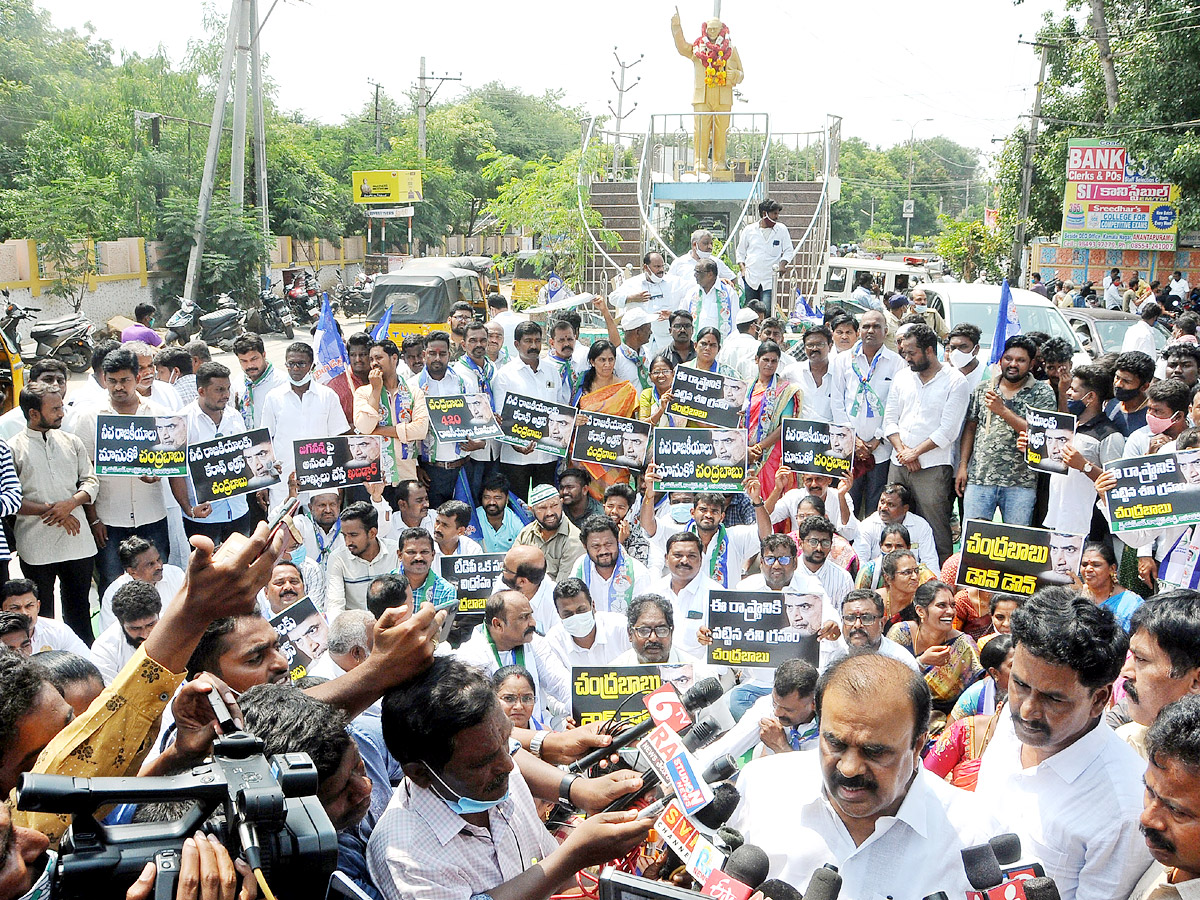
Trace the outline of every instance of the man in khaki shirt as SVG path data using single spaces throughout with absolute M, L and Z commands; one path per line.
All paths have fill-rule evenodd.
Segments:
M 540 484 L 532 487 L 529 497 L 530 507 L 535 517 L 535 521 L 524 527 L 517 536 L 515 543 L 535 546 L 542 550 L 546 559 L 546 576 L 555 582 L 570 575 L 576 562 L 585 553 L 579 530 L 565 517 L 560 493 L 553 485 Z
M 1140 824 L 1147 847 L 1154 860 L 1129 896 L 1130 900 L 1198 900 L 1200 896 L 1200 696 L 1190 694 L 1164 708 L 1145 736 L 1149 762 L 1145 775 L 1145 799 Z

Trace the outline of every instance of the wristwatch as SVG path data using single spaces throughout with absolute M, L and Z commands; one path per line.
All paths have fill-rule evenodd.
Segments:
M 574 806 L 570 796 L 570 788 L 577 779 L 581 777 L 578 773 L 568 773 L 564 775 L 560 783 L 559 790 L 559 799 L 569 806 Z
M 531 753 L 539 758 L 542 756 L 542 746 L 546 737 L 549 732 L 543 731 L 539 731 L 531 738 L 529 749 Z
M 1090 476 L 1091 474 L 1096 468 L 1092 463 L 1088 462 L 1084 466 L 1082 470 L 1083 473 Z

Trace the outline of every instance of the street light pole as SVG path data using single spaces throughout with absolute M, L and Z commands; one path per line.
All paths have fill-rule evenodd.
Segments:
M 915 166 L 915 128 L 917 124 L 933 121 L 933 118 L 924 118 L 911 123 L 910 132 L 910 166 L 906 202 L 906 207 L 912 201 L 912 188 Z M 905 247 L 909 248 L 912 215 L 905 215 Z

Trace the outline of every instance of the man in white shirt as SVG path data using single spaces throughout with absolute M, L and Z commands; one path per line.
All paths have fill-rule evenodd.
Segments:
M 532 675 L 535 694 L 535 715 L 539 720 L 561 722 L 569 712 L 571 703 L 571 680 L 569 672 L 544 638 L 537 634 L 533 610 L 527 598 L 519 592 L 510 590 L 493 595 L 486 603 L 483 622 L 472 631 L 470 639 L 453 652 L 462 661 L 481 669 L 490 676 L 500 668 L 509 665 L 522 665 Z
M 1191 812 L 1200 800 L 1200 750 L 1196 743 L 1200 733 L 1200 697 L 1191 694 L 1167 706 L 1156 720 L 1146 736 L 1149 761 L 1145 774 L 1145 800 L 1139 823 L 1149 852 L 1154 859 L 1129 896 L 1129 900 L 1192 900 L 1200 894 L 1200 844 L 1196 836 L 1197 822 Z
M 524 322 L 516 325 L 514 344 L 517 356 L 497 372 L 493 389 L 496 411 L 502 411 L 507 393 L 512 393 L 561 404 L 569 403 L 571 398 L 557 368 L 541 358 L 543 330 L 537 322 Z M 531 485 L 542 484 L 553 484 L 558 457 L 535 448 L 531 442 L 523 448 L 501 442 L 500 469 L 508 478 L 512 491 L 523 501 L 527 499 Z
M 32 624 L 32 630 L 30 634 L 32 653 L 53 650 L 62 650 L 74 653 L 87 659 L 90 655 L 87 646 L 68 626 L 54 619 L 40 616 L 40 603 L 37 586 L 31 579 L 20 578 L 8 580 L 0 589 L 0 611 L 18 613 L 26 616 Z
M 833 422 L 832 400 L 833 382 L 830 368 L 831 364 L 832 334 L 827 326 L 822 325 L 806 332 L 803 341 L 806 357 L 804 361 L 796 364 L 792 371 L 796 376 L 793 380 L 800 385 L 803 404 L 798 418 L 823 422 Z
M 855 587 L 848 572 L 831 561 L 829 555 L 832 547 L 834 531 L 832 522 L 826 518 L 813 516 L 805 519 L 798 526 L 799 549 L 804 570 L 820 582 L 834 609 L 841 610 L 844 597 Z
M 704 653 L 698 636 L 700 628 L 707 627 L 710 591 L 723 587 L 706 574 L 702 562 L 701 540 L 698 536 L 690 532 L 679 532 L 666 541 L 666 574 L 651 582 L 650 591 L 666 598 L 673 608 L 675 627 L 675 646 L 682 652 L 699 657 Z
M 162 607 L 160 597 L 153 585 L 139 581 L 130 581 L 117 591 L 113 598 L 113 610 L 116 620 L 98 636 L 92 648 L 91 659 L 103 676 L 106 685 L 111 685 L 120 671 L 133 657 L 136 651 L 150 634 L 158 622 Z
M 244 387 L 235 398 L 234 406 L 242 413 L 247 431 L 262 427 L 262 415 L 266 398 L 271 391 L 288 384 L 288 376 L 276 369 L 266 358 L 265 344 L 258 334 L 245 333 L 234 341 L 233 349 L 244 375 Z
M 1111 310 L 1123 311 L 1123 301 L 1121 280 L 1118 274 L 1106 285 L 1103 298 L 1105 308 Z
M 567 669 L 577 666 L 610 667 L 617 657 L 631 648 L 625 614 L 596 610 L 592 597 L 585 583 L 578 578 L 568 578 L 554 588 L 554 601 L 559 619 L 547 632 L 547 641 Z
M 1139 319 L 1126 330 L 1122 343 L 1121 352 L 1140 351 L 1154 358 L 1157 352 L 1155 341 L 1155 324 L 1163 312 L 1159 304 L 1152 300 L 1142 306 L 1138 313 Z
M 755 369 L 754 375 L 757 379 L 755 356 L 760 344 L 757 334 L 759 318 L 755 310 L 748 307 L 737 310 L 734 316 L 735 330 L 723 342 L 717 358 L 719 364 L 724 365 L 736 372 L 744 380 L 749 380 L 751 368 Z
M 37 382 L 44 383 L 61 394 L 64 406 L 64 418 L 63 427 L 70 429 L 77 412 L 67 401 L 68 375 L 65 364 L 54 358 L 47 357 L 36 360 L 28 369 L 26 375 L 26 384 Z M 8 443 L 18 434 L 26 428 L 26 418 L 18 402 L 14 402 L 13 408 L 0 416 L 0 439 Z M 94 385 L 94 380 L 88 377 L 88 382 Z
M 503 343 L 506 348 L 514 345 L 514 332 L 517 325 L 528 320 L 528 316 L 514 312 L 510 308 L 508 300 L 502 294 L 493 292 L 489 294 L 487 303 L 491 321 L 500 325 L 504 333 Z
M 1181 300 L 1186 300 L 1191 290 L 1188 280 L 1180 271 L 1175 271 L 1170 278 L 1169 283 L 1169 293 L 1177 297 Z
M 882 312 L 871 310 L 862 315 L 859 329 L 860 341 L 849 350 L 839 354 L 832 362 L 830 376 L 832 380 L 830 398 L 833 424 L 853 425 L 856 433 L 856 458 L 872 457 L 875 464 L 871 470 L 855 480 L 851 495 L 856 505 L 864 509 L 873 509 L 887 480 L 887 461 L 890 447 L 884 435 L 884 416 L 894 379 L 904 368 L 903 360 L 895 353 L 884 346 L 885 320 Z
M 99 551 L 96 561 L 98 591 L 102 594 L 122 572 L 117 550 L 121 541 L 136 534 L 154 543 L 163 558 L 170 558 L 170 545 L 167 513 L 160 478 L 151 478 L 106 475 L 99 477 L 100 490 L 89 518 Z M 109 353 L 102 365 L 108 391 L 107 401 L 82 411 L 74 423 L 74 433 L 83 443 L 90 459 L 95 460 L 98 415 L 155 416 L 164 414 L 162 408 L 146 400 L 137 392 L 138 360 L 133 353 L 122 348 Z
M 243 417 L 228 406 L 231 394 L 231 371 L 221 363 L 205 362 L 198 368 L 195 377 L 198 397 L 181 410 L 187 422 L 189 443 L 194 444 L 244 433 L 246 429 Z M 199 504 L 189 475 L 170 478 L 171 489 L 182 510 L 185 533 L 190 537 L 197 534 L 207 535 L 218 546 L 233 533 L 248 533 L 249 523 L 247 499 L 243 496 Z
M 571 572 L 572 577 L 580 579 L 587 585 L 591 599 L 599 600 L 599 610 L 623 615 L 632 599 L 651 589 L 651 576 L 647 568 L 627 553 L 620 542 L 618 526 L 607 516 L 597 514 L 584 521 L 580 534 L 585 553 L 576 562 Z
M 789 659 L 774 669 L 771 692 L 759 698 L 730 730 L 713 743 L 696 752 L 699 767 L 704 768 L 726 753 L 738 758 L 753 748 L 755 757 L 815 749 L 819 731 L 815 714 L 815 689 L 818 677 L 818 669 L 803 659 Z
M 704 327 L 716 327 L 724 340 L 733 332 L 735 311 L 739 305 L 739 299 L 731 287 L 718 279 L 716 262 L 710 259 L 697 264 L 694 275 L 695 285 L 687 294 L 687 301 L 680 308 L 690 313 L 693 319 L 693 340 Z
M 723 524 L 728 500 L 724 494 L 704 493 L 695 495 L 691 522 L 681 524 L 655 517 L 656 495 L 653 485 L 658 476 L 652 465 L 647 473 L 647 489 L 639 514 L 639 522 L 646 534 L 656 546 L 664 549 L 670 537 L 685 531 L 698 534 L 705 571 L 721 586 L 731 586 L 740 580 L 749 561 L 758 553 L 760 541 L 772 532 L 770 517 L 760 496 L 759 482 L 754 477 L 746 480 L 746 492 L 755 508 L 756 524 L 727 527 Z
M 335 436 L 349 432 L 350 428 L 337 393 L 313 379 L 314 353 L 311 346 L 302 342 L 293 342 L 285 351 L 285 365 L 289 383 L 274 389 L 266 397 L 259 425 L 268 429 L 277 461 L 282 465 L 281 481 L 271 487 L 271 506 L 276 505 L 286 497 L 288 476 L 295 472 L 294 441 Z
M 848 501 L 853 482 L 846 478 L 839 479 L 837 491 L 830 491 L 833 481 L 830 476 L 802 473 L 800 477 L 803 488 L 794 488 L 796 476 L 789 467 L 779 466 L 773 491 L 765 500 L 773 526 L 790 520 L 792 530 L 799 525 L 799 505 L 809 496 L 819 498 L 825 506 L 825 515 L 834 525 L 836 532 L 848 541 L 855 542 L 859 532 L 859 524 Z
M 858 538 L 854 542 L 855 551 L 864 564 L 880 555 L 879 545 L 881 533 L 886 525 L 902 523 L 909 532 L 911 543 L 909 548 L 916 554 L 919 561 L 935 573 L 940 571 L 933 531 L 928 521 L 911 511 L 912 491 L 903 484 L 894 483 L 885 485 L 879 498 L 876 511 L 860 523 Z
M 649 314 L 652 325 L 654 352 L 664 349 L 670 342 L 668 319 L 669 313 L 677 308 L 694 282 L 691 270 L 682 277 L 674 272 L 666 273 L 664 257 L 658 251 L 649 251 L 643 258 L 641 271 L 637 276 L 627 279 L 608 296 L 614 308 L 620 310 L 627 316 L 636 309 Z
M 705 229 L 699 229 L 692 232 L 689 252 L 676 258 L 670 265 L 669 273 L 687 284 L 694 276 L 694 269 L 698 262 L 705 259 L 714 259 L 718 266 L 719 277 L 724 281 L 733 281 L 734 273 L 723 260 L 713 255 L 714 238 L 711 232 Z
M 112 608 L 112 601 L 118 589 L 131 581 L 139 581 L 153 585 L 159 593 L 163 610 L 168 606 L 182 588 L 184 580 L 184 571 L 175 566 L 164 564 L 156 546 L 136 535 L 121 542 L 117 552 L 124 571 L 109 587 L 101 597 L 98 615 L 99 627 L 104 630 L 116 621 Z
M 1064 900 L 1098 900 L 1128 895 L 1150 862 L 1150 854 L 1138 831 L 1137 820 L 1142 808 L 1144 762 L 1104 721 L 1104 712 L 1112 696 L 1112 684 L 1123 666 L 1129 639 L 1110 611 L 1065 588 L 1048 588 L 1037 593 L 1012 615 L 1012 635 L 1014 650 L 1007 707 L 982 757 L 976 794 L 1007 827 L 1019 834 L 1025 852 L 1042 862 Z
M 938 337 L 927 325 L 912 325 L 899 341 L 900 355 L 908 364 L 908 370 L 897 374 L 884 416 L 884 433 L 893 446 L 888 482 L 905 484 L 912 490 L 917 501 L 917 510 L 929 523 L 933 531 L 939 561 L 948 558 L 953 551 L 950 522 L 954 497 L 954 471 L 952 465 L 952 447 L 961 431 L 969 398 L 966 381 L 956 368 L 937 359 Z
M 841 618 L 843 636 L 835 642 L 828 661 L 829 665 L 848 655 L 854 656 L 866 653 L 875 653 L 897 659 L 914 672 L 919 672 L 919 667 L 912 652 L 884 636 L 885 607 L 881 597 L 876 591 L 866 588 L 852 590 L 843 598 Z
M 673 604 L 666 598 L 654 592 L 637 597 L 626 612 L 627 633 L 631 644 L 631 648 L 618 656 L 611 662 L 614 667 L 638 665 L 669 665 L 674 666 L 693 665 L 693 675 L 697 680 L 702 676 L 697 673 L 704 664 L 701 657 L 680 650 L 674 640 L 677 624 Z
M 788 228 L 777 220 L 783 206 L 776 201 L 768 198 L 758 204 L 760 220 L 753 226 L 743 228 L 736 253 L 736 259 L 746 290 L 746 299 L 760 299 L 770 308 L 776 272 L 783 273 L 791 259 L 794 251 Z
M 371 505 L 360 502 L 349 505 L 340 515 L 342 544 L 333 551 L 326 570 L 326 611 L 329 619 L 335 618 L 345 609 L 366 609 L 367 590 L 372 580 L 379 575 L 393 572 L 397 567 L 397 541 L 378 538 L 378 514 Z
M 428 398 L 441 396 L 478 394 L 480 390 L 478 380 L 474 373 L 450 366 L 451 342 L 450 335 L 444 331 L 434 331 L 427 336 L 424 353 L 425 367 L 410 382 Z M 484 441 L 447 442 L 439 440 L 432 428 L 421 450 L 421 466 L 429 478 L 428 490 L 430 505 L 435 508 L 454 497 L 459 472 L 467 463 L 470 453 L 484 448 Z
M 556 585 L 553 579 L 547 577 L 547 560 L 542 548 L 527 544 L 514 544 L 504 555 L 502 573 L 496 577 L 490 594 L 495 595 L 504 591 L 518 591 L 529 601 L 535 615 L 535 627 L 539 634 L 546 635 L 559 618 L 553 597 Z
M 947 784 L 923 768 L 920 755 L 926 743 L 930 707 L 929 692 L 923 678 L 897 661 L 877 654 L 847 658 L 829 669 L 817 683 L 816 702 L 820 732 L 817 753 L 786 753 L 753 760 L 741 772 L 738 785 L 742 800 L 728 824 L 765 851 L 770 861 L 769 877 L 778 878 L 807 894 L 811 873 L 827 864 L 836 865 L 843 880 L 844 897 L 919 900 L 938 891 L 957 897 L 970 890 L 959 852 L 963 847 L 982 842 L 1002 830 L 974 796 Z

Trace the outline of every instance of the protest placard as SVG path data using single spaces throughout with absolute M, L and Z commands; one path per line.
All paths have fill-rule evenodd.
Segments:
M 507 393 L 501 413 L 501 441 L 522 447 L 534 440 L 538 449 L 565 458 L 572 434 L 577 411 L 575 407 L 549 402 L 517 394 Z
M 592 412 L 585 412 L 586 424 L 576 428 L 571 459 L 582 462 L 633 469 L 644 469 L 650 438 L 650 424 L 645 422 Z
M 187 420 L 181 416 L 129 416 L 113 414 L 97 415 L 95 471 L 97 475 L 112 476 L 152 476 L 163 477 L 187 475 Z
M 791 418 L 784 418 L 782 425 L 783 429 L 781 437 L 782 463 L 798 473 L 807 473 L 839 478 L 850 472 L 855 445 L 855 432 L 852 426 L 831 424 L 815 421 Z
M 294 441 L 297 486 L 300 491 L 316 491 L 334 489 L 351 485 L 377 483 L 383 480 L 380 458 L 383 438 L 373 435 L 345 435 L 316 439 Z
M 1072 574 L 1078 574 L 1085 540 L 1085 535 L 1058 533 L 1051 530 L 978 520 L 968 520 L 964 525 L 962 535 L 962 558 L 958 569 L 957 584 L 1028 597 L 1043 587 L 1069 585 L 1073 583 Z
M 572 716 L 578 725 L 611 719 L 620 711 L 620 718 L 635 724 L 649 717 L 642 696 L 664 685 L 664 679 L 658 666 L 594 667 L 572 667 Z
M 236 435 L 190 445 L 187 449 L 187 463 L 198 504 L 226 499 L 268 487 L 281 481 L 268 430 L 264 428 Z
M 268 620 L 280 638 L 279 648 L 288 659 L 290 677 L 296 681 L 308 674 L 309 667 L 325 653 L 328 645 L 328 624 L 311 598 L 303 598 Z
M 742 490 L 746 474 L 747 434 L 744 430 L 722 429 L 686 429 L 656 428 L 653 435 L 655 471 L 657 475 L 656 491 L 694 491 L 737 492 Z
M 668 406 L 668 413 L 682 416 L 703 424 L 724 428 L 737 428 L 741 423 L 741 417 L 745 406 L 748 383 L 715 373 L 705 372 L 687 365 L 676 366 L 671 391 L 672 399 Z
M 1063 454 L 1066 447 L 1073 439 L 1076 425 L 1076 418 L 1073 414 L 1029 408 L 1026 412 L 1025 418 L 1028 426 L 1027 435 L 1026 464 L 1031 468 L 1058 474 L 1065 474 L 1068 468 L 1063 461 Z
M 709 599 L 708 621 L 713 640 L 708 649 L 707 660 L 710 664 L 746 667 L 776 667 L 786 659 L 801 658 L 817 665 L 819 654 L 818 634 L 822 623 L 823 597 L 819 594 L 788 590 L 783 592 L 765 591 L 759 592 L 712 590 Z
M 488 396 L 482 392 L 478 394 L 427 397 L 427 402 L 430 425 L 438 440 L 448 444 L 501 437 L 502 433 L 495 420 Z
M 458 610 L 460 619 L 466 614 L 475 614 L 477 621 L 481 621 L 486 602 L 491 593 L 496 578 L 503 570 L 503 553 L 467 556 L 443 556 L 440 560 L 440 576 L 456 588 L 459 600 Z
M 1117 473 L 1117 485 L 1105 494 L 1111 526 L 1114 533 L 1151 528 L 1159 528 L 1200 523 L 1200 448 L 1125 459 L 1112 463 L 1105 468 Z

